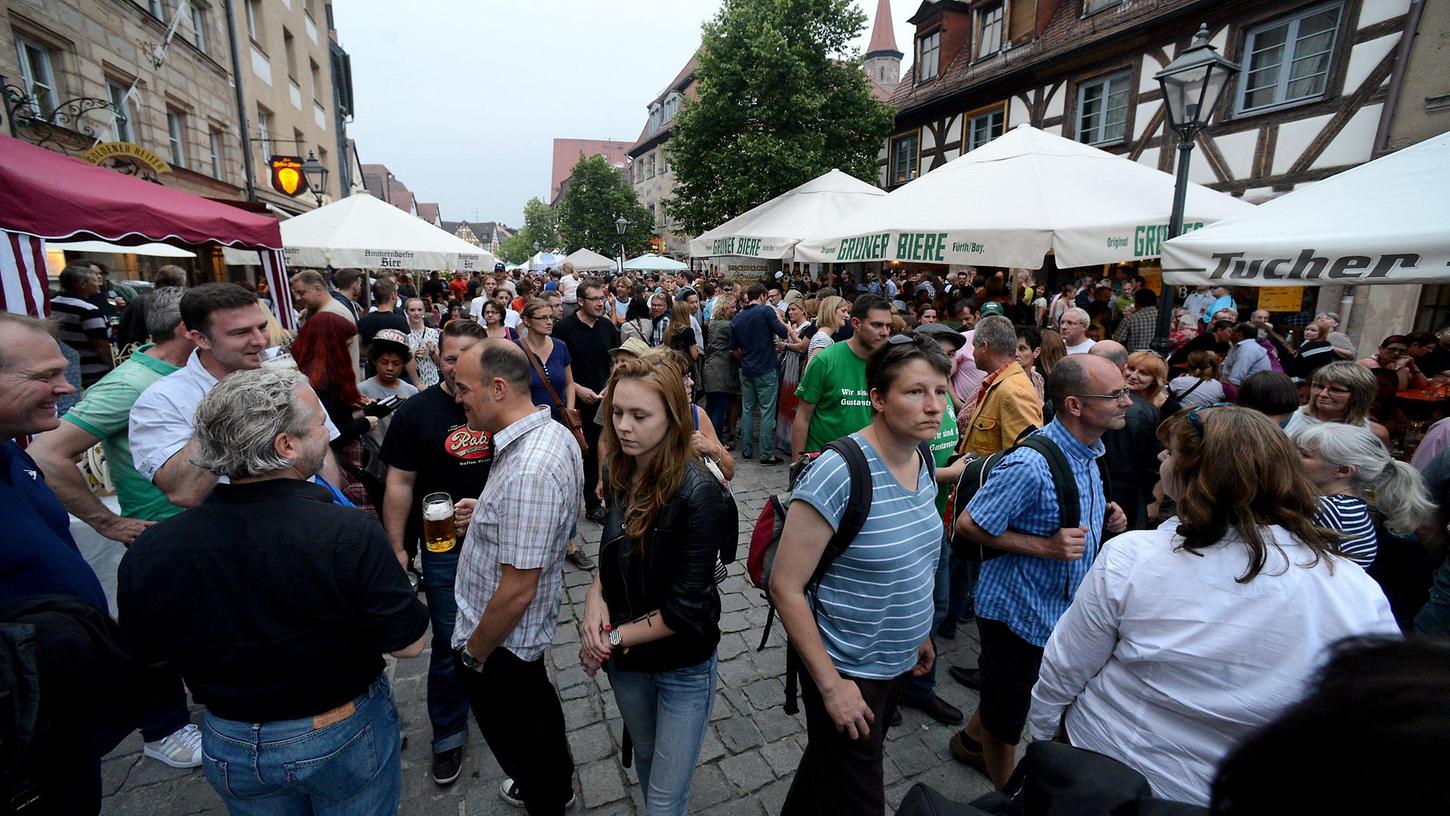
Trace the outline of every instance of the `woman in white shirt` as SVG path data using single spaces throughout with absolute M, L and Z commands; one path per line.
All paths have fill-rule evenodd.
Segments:
M 821 301 L 816 322 L 817 330 L 810 339 L 807 352 L 807 364 L 817 353 L 833 344 L 833 334 L 849 319 L 850 305 L 840 296 L 829 296 Z
M 1198 407 L 1170 418 L 1158 430 L 1165 447 L 1160 473 L 1165 492 L 1178 503 L 1179 515 L 1156 530 L 1129 532 L 1108 542 L 1047 643 L 1028 721 L 1033 738 L 1049 740 L 1064 732 L 1070 744 L 1109 755 L 1145 774 L 1158 797 L 1206 805 L 1216 766 L 1232 747 L 1303 696 L 1329 645 L 1350 635 L 1399 633 L 1389 606 L 1379 587 L 1357 565 L 1337 555 L 1332 534 L 1313 525 L 1318 497 L 1287 437 L 1265 416 L 1248 408 Z

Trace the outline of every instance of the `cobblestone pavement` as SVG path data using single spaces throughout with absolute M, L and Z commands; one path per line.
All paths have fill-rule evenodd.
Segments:
M 786 469 L 741 462 L 733 485 L 741 517 L 739 557 L 721 586 L 722 610 L 718 689 L 708 731 L 691 789 L 690 812 L 718 816 L 773 816 L 779 812 L 804 744 L 804 715 L 784 714 L 784 633 L 777 623 L 766 650 L 756 651 L 765 620 L 766 602 L 743 574 L 749 529 L 768 495 L 784 489 Z M 618 757 L 622 721 L 603 671 L 590 680 L 578 665 L 578 624 L 590 575 L 567 565 L 564 580 L 567 590 L 556 637 L 547 659 L 562 701 L 582 804 L 590 814 L 643 814 L 642 798 L 632 769 L 621 768 Z M 502 801 L 497 792 L 502 773 L 476 728 L 472 728 L 461 778 L 449 788 L 439 789 L 430 778 L 430 729 L 425 706 L 427 652 L 415 659 L 389 662 L 407 743 L 403 751 L 402 815 L 522 814 Z M 176 770 L 141 756 L 140 734 L 133 734 L 103 761 L 104 815 L 121 816 L 132 814 L 225 814 L 225 810 L 199 770 Z M 946 743 L 954 730 L 910 709 L 903 709 L 903 723 L 889 731 L 885 765 L 888 804 L 892 812 L 913 783 L 925 782 L 957 801 L 967 801 L 990 790 L 985 776 L 952 760 Z M 970 715 L 977 694 L 952 681 L 944 669 L 951 664 L 975 666 L 978 647 L 974 626 L 967 625 L 954 640 L 939 640 L 938 694 Z M 580 532 L 591 555 L 596 551 L 600 527 L 581 520 Z

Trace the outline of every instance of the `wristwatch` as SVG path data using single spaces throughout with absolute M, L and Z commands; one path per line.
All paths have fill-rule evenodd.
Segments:
M 458 650 L 460 661 L 464 667 L 472 671 L 480 671 L 483 667 L 487 659 L 480 660 L 472 656 L 467 650 L 466 646 L 461 646 Z
M 620 629 L 612 629 L 608 634 L 608 642 L 611 648 L 619 648 L 622 644 L 622 635 Z

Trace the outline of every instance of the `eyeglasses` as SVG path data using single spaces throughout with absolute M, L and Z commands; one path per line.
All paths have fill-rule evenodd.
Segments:
M 1110 400 L 1116 402 L 1130 397 L 1130 390 L 1127 388 L 1122 388 L 1106 394 L 1087 394 L 1071 395 L 1083 399 L 1095 399 Z
M 1213 408 L 1229 406 L 1233 403 L 1225 402 L 1216 402 L 1210 404 L 1197 406 L 1189 411 L 1185 417 L 1198 434 L 1200 438 L 1204 438 L 1204 429 L 1200 415 L 1203 410 Z

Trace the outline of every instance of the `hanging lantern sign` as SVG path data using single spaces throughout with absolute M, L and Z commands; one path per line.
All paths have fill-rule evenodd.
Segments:
M 308 186 L 302 171 L 302 162 L 300 157 L 274 155 L 269 160 L 272 187 L 280 193 L 289 197 L 294 197 L 307 190 Z

